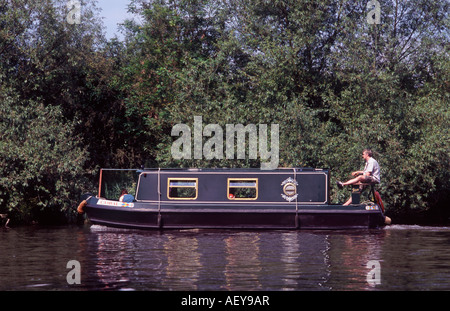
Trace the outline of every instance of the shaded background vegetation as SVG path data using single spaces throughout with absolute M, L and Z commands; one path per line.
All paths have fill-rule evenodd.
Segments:
M 193 124 L 193 116 L 203 116 L 203 124 L 274 124 L 280 124 L 280 167 L 302 166 L 332 168 L 332 181 L 348 178 L 348 173 L 364 166 L 360 155 L 363 148 L 371 147 L 382 168 L 382 183 L 379 187 L 389 214 L 399 221 L 421 221 L 444 222 L 449 220 L 449 119 L 448 2 L 444 0 L 380 0 L 381 24 L 367 24 L 367 1 L 187 0 L 154 1 L 130 0 L 129 10 L 137 17 L 122 24 L 124 40 L 106 40 L 96 1 L 81 0 L 81 24 L 67 23 L 68 9 L 64 0 L 0 0 L 0 213 L 7 213 L 17 222 L 56 220 L 71 221 L 81 193 L 95 190 L 99 167 L 132 168 L 149 167 L 260 167 L 259 160 L 174 160 L 171 156 L 171 128 L 178 123 Z M 332 202 L 343 202 L 350 193 L 332 186 Z

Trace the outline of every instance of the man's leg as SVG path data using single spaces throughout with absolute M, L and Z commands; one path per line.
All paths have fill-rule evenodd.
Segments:
M 366 179 L 365 176 L 361 175 L 357 177 L 347 181 L 347 182 L 342 183 L 343 186 L 349 185 L 364 181 Z
M 346 206 L 350 205 L 352 202 L 352 198 L 350 197 L 347 202 L 346 202 L 342 205 Z

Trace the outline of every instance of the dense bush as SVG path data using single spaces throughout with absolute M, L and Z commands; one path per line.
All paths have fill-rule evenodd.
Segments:
M 130 1 L 129 10 L 140 18 L 123 23 L 124 40 L 105 40 L 101 32 L 101 24 L 93 1 L 82 1 L 82 23 L 71 25 L 65 20 L 68 13 L 65 0 L 54 1 L 0 0 L 0 76 L 1 82 L 0 211 L 8 211 L 25 219 L 34 219 L 33 209 L 72 211 L 79 194 L 93 187 L 89 178 L 100 166 L 127 168 L 145 166 L 180 167 L 260 167 L 260 160 L 201 159 L 177 160 L 171 156 L 171 128 L 178 123 L 193 124 L 194 116 L 202 116 L 203 124 L 217 124 L 224 128 L 226 124 L 280 124 L 280 166 L 307 166 L 332 168 L 332 184 L 337 179 L 347 179 L 349 172 L 362 168 L 361 150 L 371 147 L 382 167 L 381 192 L 389 213 L 400 219 L 416 215 L 447 221 L 449 216 L 449 164 L 448 21 L 448 1 L 379 1 L 381 10 L 380 24 L 369 24 L 367 3 L 359 1 L 216 1 L 206 0 Z M 350 193 L 332 187 L 332 202 L 343 202 Z

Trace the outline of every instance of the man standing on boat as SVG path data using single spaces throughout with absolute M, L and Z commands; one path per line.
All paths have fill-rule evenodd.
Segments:
M 337 186 L 341 189 L 345 186 L 360 183 L 370 183 L 375 184 L 380 183 L 380 167 L 378 163 L 372 156 L 372 151 L 369 149 L 364 149 L 362 155 L 366 163 L 365 167 L 363 171 L 356 171 L 351 173 L 355 178 L 349 180 L 345 182 L 337 181 Z M 352 201 L 351 197 L 344 205 L 349 205 Z

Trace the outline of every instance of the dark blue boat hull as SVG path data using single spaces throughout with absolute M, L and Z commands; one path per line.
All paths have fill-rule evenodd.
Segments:
M 385 226 L 385 217 L 379 207 L 375 205 L 368 206 L 364 204 L 352 206 L 333 205 L 293 206 L 274 205 L 270 206 L 247 205 L 243 207 L 237 205 L 180 204 L 134 203 L 132 207 L 128 206 L 112 206 L 98 205 L 98 198 L 91 198 L 84 209 L 91 223 L 96 224 L 115 227 L 139 229 L 183 229 L 206 228 L 237 229 L 344 229 L 379 228 Z

